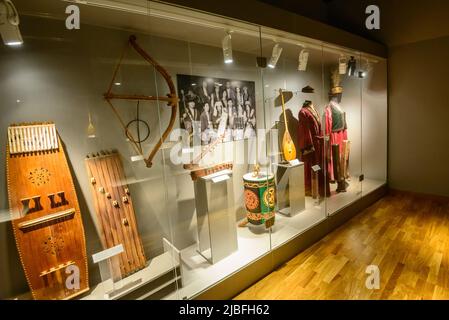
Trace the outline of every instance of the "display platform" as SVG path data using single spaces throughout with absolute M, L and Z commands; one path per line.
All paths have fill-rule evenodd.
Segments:
M 349 185 L 346 192 L 338 193 L 335 191 L 337 187 L 336 185 L 331 185 L 332 198 L 331 196 L 327 202 L 327 211 L 329 215 L 333 215 L 356 200 L 368 194 L 386 184 L 386 182 L 378 180 L 370 179 L 366 179 L 361 183 L 359 182 L 357 177 L 353 177 L 349 182 L 348 180 Z
M 290 217 L 276 213 L 276 223 L 269 231 L 262 228 L 237 228 L 238 250 L 216 264 L 211 265 L 198 253 L 196 244 L 181 250 L 181 255 L 184 286 L 175 293 L 170 294 L 163 299 L 192 299 L 206 288 L 208 288 L 266 254 L 271 248 L 275 249 L 287 243 L 294 238 L 311 229 L 327 218 L 325 214 L 325 201 L 318 203 L 310 197 L 306 197 L 306 209 Z M 356 186 L 350 185 L 347 192 L 335 194 L 327 202 L 333 204 L 334 214 L 339 206 L 345 207 L 361 198 L 361 194 L 357 192 Z M 386 184 L 381 181 L 366 179 L 363 183 L 363 196 L 367 195 Z M 357 182 L 357 187 L 361 186 Z M 271 236 L 271 244 L 269 236 Z
M 165 288 L 173 284 L 175 285 L 175 290 L 182 285 L 182 272 L 180 268 L 180 255 L 176 248 L 174 248 L 168 240 L 163 239 L 165 252 L 162 254 L 151 259 L 146 263 L 146 267 L 127 277 L 113 283 L 111 278 L 100 283 L 91 290 L 90 294 L 82 298 L 82 300 L 108 300 L 129 299 L 144 300 L 161 291 Z

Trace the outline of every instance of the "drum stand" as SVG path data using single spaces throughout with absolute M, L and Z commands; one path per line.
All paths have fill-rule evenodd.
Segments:
M 195 201 L 196 206 L 198 237 L 198 248 L 197 252 L 210 263 L 213 264 L 230 255 L 238 249 L 237 235 L 237 231 L 235 227 L 236 216 L 234 211 L 233 182 L 232 170 L 226 169 L 198 179 L 194 182 Z
M 293 161 L 286 164 L 279 163 L 273 165 L 278 167 L 275 172 L 278 172 L 277 177 L 277 181 L 278 213 L 291 217 L 305 210 L 305 195 L 304 172 L 304 162 Z M 283 174 L 278 174 L 283 171 Z

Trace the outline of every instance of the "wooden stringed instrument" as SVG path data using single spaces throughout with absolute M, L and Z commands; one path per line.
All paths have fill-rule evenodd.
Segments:
M 295 146 L 293 141 L 289 132 L 287 119 L 285 109 L 285 105 L 283 93 L 282 89 L 279 90 L 281 96 L 283 115 L 284 115 L 285 129 L 285 130 L 282 143 L 282 148 L 284 159 L 287 161 L 291 161 L 297 158 L 297 154 Z
M 7 181 L 8 197 L 15 240 L 24 272 L 33 297 L 37 300 L 70 299 L 89 290 L 88 269 L 83 223 L 74 184 L 69 166 L 61 140 L 52 121 L 42 123 L 27 123 L 11 125 L 8 129 L 8 141 L 6 149 Z

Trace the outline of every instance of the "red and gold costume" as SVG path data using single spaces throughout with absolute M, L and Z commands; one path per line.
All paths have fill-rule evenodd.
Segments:
M 344 153 L 343 152 L 343 141 L 348 140 L 347 131 L 346 115 L 337 102 L 331 101 L 326 108 L 325 113 L 325 123 L 326 135 L 329 136 L 329 141 L 327 150 L 326 154 L 327 164 L 327 173 L 330 181 L 335 181 L 333 163 L 333 158 L 331 150 L 332 146 L 336 144 L 340 146 L 340 154 Z

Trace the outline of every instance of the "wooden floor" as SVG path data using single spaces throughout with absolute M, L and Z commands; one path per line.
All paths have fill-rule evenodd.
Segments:
M 408 194 L 396 194 L 387 196 L 351 220 L 239 295 L 235 299 L 449 299 L 449 204 L 446 200 L 430 199 Z M 365 283 L 368 276 L 365 269 L 370 265 L 378 265 L 380 272 L 380 290 L 371 290 L 366 288 Z

